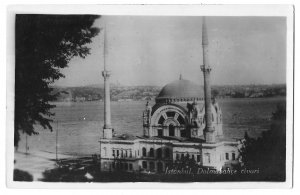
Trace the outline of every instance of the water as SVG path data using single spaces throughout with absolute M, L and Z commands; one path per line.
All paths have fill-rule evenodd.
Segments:
M 83 155 L 89 155 L 99 153 L 99 139 L 102 133 L 103 121 L 103 102 L 83 102 L 79 103 L 56 103 L 57 107 L 53 110 L 56 114 L 54 121 L 59 121 L 53 123 L 53 131 L 46 130 L 36 125 L 39 135 L 28 136 L 28 140 L 29 152 L 34 153 L 34 151 L 38 151 L 50 153 L 55 157 L 56 130 L 58 130 L 58 154 Z M 269 129 L 271 115 L 276 109 L 276 105 L 285 101 L 285 98 L 270 98 L 248 99 L 245 98 L 241 99 L 224 99 L 218 100 L 223 113 L 223 128 L 225 136 L 236 138 L 242 138 L 247 130 L 249 135 L 255 137 L 260 136 L 261 132 Z M 116 133 L 120 134 L 127 133 L 137 135 L 143 135 L 142 120 L 142 113 L 145 107 L 145 101 L 134 101 L 130 102 L 111 102 L 112 118 L 112 123 Z M 22 135 L 19 147 L 19 151 L 25 151 L 25 135 Z

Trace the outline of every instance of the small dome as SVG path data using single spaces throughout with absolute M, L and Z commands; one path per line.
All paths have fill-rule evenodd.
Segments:
M 192 82 L 188 80 L 182 79 L 180 79 L 168 84 L 163 87 L 159 94 L 156 98 L 156 102 L 159 103 L 176 102 L 185 101 L 202 100 L 204 95 L 203 94 L 203 87 Z

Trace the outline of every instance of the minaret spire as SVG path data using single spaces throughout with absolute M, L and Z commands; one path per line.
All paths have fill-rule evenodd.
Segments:
M 109 78 L 111 74 L 110 71 L 107 70 L 107 64 L 106 60 L 107 50 L 106 30 L 106 23 L 105 21 L 104 28 L 104 33 L 103 48 L 104 70 L 102 71 L 102 75 L 104 78 L 104 88 L 105 92 L 104 103 L 104 119 L 103 134 L 103 138 L 107 139 L 112 138 L 113 134 L 111 124 L 111 118 L 110 99 L 110 85 Z
M 106 71 L 106 49 L 107 51 L 106 46 L 106 21 L 104 21 L 104 27 L 103 31 L 104 29 L 103 38 L 103 59 L 104 67 L 104 71 Z
M 211 143 L 216 142 L 216 133 L 212 125 L 212 119 L 211 100 L 211 96 L 210 75 L 211 69 L 210 67 L 208 57 L 208 38 L 205 17 L 203 17 L 202 20 L 202 40 L 203 60 L 203 66 L 202 64 L 201 69 L 203 72 L 204 80 L 204 84 L 205 114 L 205 118 L 206 126 L 204 132 L 205 141 Z
M 208 45 L 208 37 L 207 33 L 206 20 L 204 16 L 202 18 L 202 46 Z

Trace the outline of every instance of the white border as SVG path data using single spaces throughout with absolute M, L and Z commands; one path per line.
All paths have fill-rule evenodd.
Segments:
M 181 188 L 185 189 L 198 188 L 252 188 L 290 188 L 292 185 L 293 151 L 293 87 L 293 6 L 283 5 L 32 5 L 28 6 L 20 5 L 8 7 L 7 20 L 7 88 L 7 126 L 6 131 L 7 135 L 6 140 L 7 152 L 6 150 L 7 158 L 7 186 L 17 188 L 71 188 L 75 189 L 82 188 L 133 188 L 137 189 L 162 188 Z M 13 122 L 14 96 L 13 92 L 14 86 L 14 13 L 67 14 L 87 14 L 110 15 L 166 15 L 189 16 L 196 15 L 219 16 L 287 16 L 287 110 L 287 154 L 286 158 L 287 164 L 287 182 L 216 182 L 182 183 L 56 183 L 34 182 L 13 182 L 12 179 L 14 148 L 13 147 Z

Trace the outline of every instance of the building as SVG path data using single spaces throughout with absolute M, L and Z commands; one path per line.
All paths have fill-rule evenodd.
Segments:
M 211 98 L 210 75 L 211 70 L 208 59 L 208 42 L 206 30 L 205 19 L 203 19 L 202 29 L 203 64 L 201 68 L 204 78 L 204 88 L 188 80 L 183 79 L 180 74 L 180 79 L 164 86 L 155 100 L 155 105 L 152 106 L 147 102 L 143 117 L 143 136 L 124 135 L 120 136 L 114 136 L 113 130 L 110 119 L 109 74 L 105 67 L 103 73 L 105 84 L 105 121 L 103 131 L 103 137 L 100 141 L 101 154 L 100 155 L 102 171 L 111 171 L 120 170 L 124 171 L 155 172 L 164 172 L 168 167 L 185 160 L 191 160 L 199 166 L 219 170 L 234 163 L 238 163 L 239 154 L 238 149 L 241 142 L 223 136 L 222 119 L 222 111 L 216 100 Z

